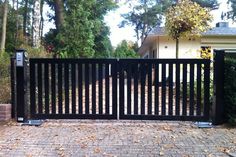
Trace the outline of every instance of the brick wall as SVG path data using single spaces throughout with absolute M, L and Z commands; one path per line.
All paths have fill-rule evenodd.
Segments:
M 0 104 L 0 121 L 8 120 L 11 119 L 11 104 Z

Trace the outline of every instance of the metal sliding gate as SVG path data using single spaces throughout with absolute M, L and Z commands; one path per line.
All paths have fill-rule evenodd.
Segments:
M 62 118 L 66 119 L 75 118 L 107 119 L 113 119 L 117 118 L 117 64 L 115 59 L 108 59 L 104 60 L 100 59 L 30 59 L 30 113 L 32 118 Z
M 29 59 L 29 81 L 25 81 L 29 87 L 29 103 L 24 107 L 28 110 L 25 117 L 37 119 L 70 119 L 74 118 L 91 119 L 145 119 L 168 120 L 181 120 L 202 121 L 209 120 L 210 103 L 209 102 L 210 97 L 209 93 L 210 85 L 210 60 L 200 59 L 102 59 Z
M 210 77 L 210 60 L 198 59 L 125 59 L 119 61 L 119 95 L 120 117 L 122 119 L 151 119 L 174 120 L 209 120 L 209 99 Z

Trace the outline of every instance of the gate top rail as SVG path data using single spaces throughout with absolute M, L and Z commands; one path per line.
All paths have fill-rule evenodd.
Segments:
M 64 59 L 58 58 L 31 58 L 29 59 L 31 63 L 79 63 L 77 62 L 82 63 L 111 63 L 117 61 L 117 59 L 99 59 L 85 58 L 81 59 L 83 58 L 76 58 L 78 59 L 72 58 L 62 58 Z
M 121 59 L 118 61 L 125 62 L 141 63 L 181 63 L 179 64 L 184 63 L 196 63 L 194 64 L 198 63 L 205 64 L 210 63 L 210 59 Z
M 181 63 L 195 63 L 205 64 L 210 63 L 211 60 L 209 59 L 172 59 L 104 59 L 86 58 L 49 58 L 30 58 L 30 62 L 33 63 L 69 63 L 67 62 L 76 63 L 78 62 L 83 63 L 109 63 L 117 61 L 125 62 L 142 63 Z

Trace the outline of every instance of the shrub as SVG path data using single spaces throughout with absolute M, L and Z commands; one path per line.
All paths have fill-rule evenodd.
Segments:
M 5 53 L 0 54 L 0 103 L 10 103 L 11 98 L 10 95 L 10 66 L 9 68 L 10 62 L 10 58 L 8 54 L 4 52 Z
M 1 78 L 0 81 L 0 87 L 1 85 L 0 92 L 0 104 L 10 103 L 11 101 L 11 96 L 10 92 L 11 93 L 10 78 L 11 77 L 7 77 L 5 78 Z
M 43 47 L 37 48 L 33 48 L 29 46 L 25 45 L 21 47 L 23 47 L 27 52 L 28 54 L 28 58 L 51 58 L 52 56 L 52 54 L 47 52 L 46 51 Z
M 226 117 L 228 122 L 232 125 L 236 125 L 236 59 L 230 58 L 226 58 L 225 63 L 225 74 L 224 95 L 224 101 L 226 109 Z

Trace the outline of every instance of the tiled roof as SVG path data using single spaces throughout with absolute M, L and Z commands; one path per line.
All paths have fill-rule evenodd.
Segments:
M 236 28 L 230 27 L 215 27 L 211 29 L 204 33 L 202 34 L 205 35 L 214 35 L 225 36 L 223 35 L 230 36 L 236 36 Z
M 216 36 L 236 36 L 236 28 L 234 27 L 214 27 L 212 28 L 206 32 L 201 35 L 209 36 L 213 35 L 212 36 L 218 35 Z M 165 28 L 163 27 L 157 27 L 153 29 L 149 34 L 149 35 L 153 36 L 151 35 L 160 36 L 164 36 L 166 35 L 165 30 Z
M 166 35 L 165 30 L 165 28 L 163 27 L 156 27 L 148 34 L 151 35 L 164 36 Z

